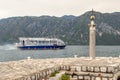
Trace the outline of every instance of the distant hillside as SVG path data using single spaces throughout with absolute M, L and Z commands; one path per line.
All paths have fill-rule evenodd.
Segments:
M 71 16 L 73 15 L 68 16 L 66 15 L 62 17 L 46 16 L 35 17 L 31 16 L 19 17 L 14 17 L 3 19 L 0 20 L 0 44 L 9 43 L 13 43 L 18 42 L 18 37 L 55 37 L 59 38 L 63 40 L 68 44 L 86 45 L 90 44 L 89 43 L 89 29 L 88 25 L 90 22 L 90 18 L 91 12 L 89 11 L 80 16 Z M 96 43 L 99 45 L 120 45 L 120 12 L 110 13 L 103 13 L 105 14 L 98 12 L 94 12 L 94 14 L 96 17 L 95 21 L 97 25 L 97 32 L 96 36 L 97 38 Z

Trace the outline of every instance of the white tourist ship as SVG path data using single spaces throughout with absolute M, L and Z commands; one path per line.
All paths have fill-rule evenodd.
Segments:
M 54 38 L 30 38 L 20 37 L 19 40 L 21 42 L 17 43 L 17 47 L 21 49 L 64 49 L 66 45 L 65 45 L 64 41 L 60 40 L 62 39 Z

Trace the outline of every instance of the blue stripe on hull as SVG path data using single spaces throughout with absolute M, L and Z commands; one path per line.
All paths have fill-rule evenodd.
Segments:
M 65 45 L 61 46 L 25 46 L 19 47 L 17 48 L 29 50 L 30 49 L 64 49 L 65 47 Z

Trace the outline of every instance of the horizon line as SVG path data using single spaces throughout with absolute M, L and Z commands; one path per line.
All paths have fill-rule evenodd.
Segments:
M 38 15 L 18 15 L 12 16 L 0 17 L 0 19 L 3 19 L 16 17 L 39 17 L 44 16 L 55 17 L 59 17 L 68 16 L 72 16 L 77 17 L 82 15 L 88 12 L 92 12 L 91 11 L 87 11 L 79 15 L 69 14 L 59 15 L 61 16 L 55 15 L 50 15 L 46 14 Z M 102 13 L 103 14 L 108 14 L 106 13 L 110 14 L 115 13 L 120 13 L 120 12 L 114 11 L 116 12 L 105 12 L 95 11 L 94 9 L 94 12 Z

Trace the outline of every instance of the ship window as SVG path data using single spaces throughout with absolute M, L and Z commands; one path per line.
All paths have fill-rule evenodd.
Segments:
M 32 41 L 32 43 L 37 43 L 37 40 L 33 40 L 35 41 Z
M 39 41 L 39 43 L 42 43 L 42 41 Z
M 33 41 L 29 41 L 32 42 L 33 44 Z
M 54 43 L 57 43 L 57 41 L 54 41 Z
M 42 43 L 45 43 L 45 41 L 42 41 Z
M 47 40 L 46 43 L 49 43 Z
M 50 41 L 53 43 L 57 43 L 57 41 L 53 40 L 54 41 Z

